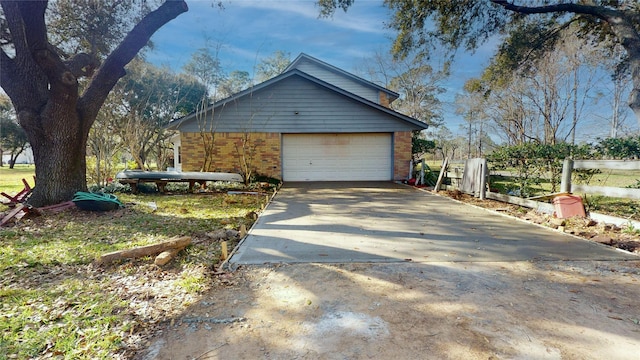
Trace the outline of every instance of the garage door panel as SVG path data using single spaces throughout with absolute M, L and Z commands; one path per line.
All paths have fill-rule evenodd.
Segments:
M 283 134 L 283 177 L 285 181 L 324 181 L 391 180 L 391 159 L 392 155 L 391 134 L 385 133 L 371 133 L 367 134 Z

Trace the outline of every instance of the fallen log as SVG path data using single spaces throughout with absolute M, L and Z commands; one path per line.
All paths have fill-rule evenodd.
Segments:
M 180 247 L 182 248 L 179 248 L 168 250 L 162 252 L 155 258 L 154 263 L 155 265 L 162 266 L 166 264 L 172 260 L 178 253 L 184 249 L 184 247 Z
M 185 236 L 183 237 L 175 237 L 167 241 L 155 244 L 117 251 L 101 255 L 97 262 L 99 264 L 106 264 L 115 261 L 130 258 L 135 258 L 155 255 L 168 250 L 178 249 L 182 249 L 191 244 L 191 236 Z

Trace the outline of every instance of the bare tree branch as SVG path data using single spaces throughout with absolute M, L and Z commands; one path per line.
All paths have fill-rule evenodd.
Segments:
M 629 64 L 631 71 L 633 82 L 633 87 L 629 97 L 629 105 L 635 114 L 638 122 L 640 125 L 640 35 L 638 32 L 637 19 L 638 17 L 637 10 L 623 9 L 614 9 L 603 6 L 575 4 L 573 3 L 564 3 L 540 6 L 523 6 L 517 5 L 506 0 L 491 0 L 491 2 L 508 10 L 526 15 L 531 14 L 558 13 L 566 12 L 569 13 L 589 15 L 605 21 L 620 43 L 625 49 L 629 58 Z

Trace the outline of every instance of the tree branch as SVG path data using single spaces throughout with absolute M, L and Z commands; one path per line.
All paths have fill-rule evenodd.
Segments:
M 491 0 L 491 2 L 500 6 L 501 6 L 507 10 L 523 14 L 538 14 L 549 13 L 568 12 L 580 14 L 586 14 L 595 16 L 604 19 L 603 14 L 612 10 L 601 6 L 585 5 L 570 3 L 564 3 L 540 6 L 522 6 L 511 3 L 506 0 Z
M 77 98 L 77 91 L 78 85 L 76 76 L 70 71 L 67 68 L 53 46 L 50 45 L 47 39 L 47 31 L 45 21 L 45 13 L 47 6 L 47 1 L 26 1 L 24 2 L 19 2 L 19 7 L 24 23 L 24 31 L 26 42 L 33 59 L 44 72 L 49 80 L 50 90 L 50 95 L 58 105 L 63 104 L 70 106 L 75 107 L 75 101 L 70 103 L 66 99 L 73 98 Z
M 162 26 L 182 13 L 188 11 L 188 6 L 184 1 L 168 0 L 157 9 L 144 17 L 127 35 L 119 45 L 107 58 L 103 64 L 95 74 L 80 100 L 80 108 L 84 118 L 91 121 L 85 125 L 90 127 L 98 112 L 112 88 L 121 77 L 125 75 L 124 68 L 148 42 L 152 35 Z
M 0 87 L 4 89 L 7 93 L 12 92 L 12 88 L 16 85 L 11 74 L 15 74 L 15 65 L 14 60 L 9 57 L 4 50 L 5 49 L 0 48 Z
M 39 104 L 43 104 L 48 96 L 47 83 L 46 77 L 34 60 L 29 49 L 25 29 L 25 23 L 22 12 L 20 8 L 21 3 L 16 1 L 9 1 L 4 0 L 0 1 L 9 30 L 13 47 L 15 54 L 12 59 L 3 48 L 0 54 L 0 85 L 10 97 L 18 112 L 35 98 L 39 99 Z
M 541 46 L 564 30 L 570 27 L 570 25 L 579 20 L 579 17 L 575 17 L 562 24 L 558 27 L 545 32 L 540 37 L 538 42 L 528 50 L 523 59 L 518 66 L 520 66 L 529 61 L 533 55 Z
M 47 6 L 47 1 L 29 1 L 25 2 L 18 2 L 18 7 L 24 23 L 24 34 L 27 46 L 28 46 L 30 51 L 47 49 L 48 45 L 45 21 L 45 13 Z
M 4 12 L 11 36 L 11 41 L 16 51 L 16 57 L 28 55 L 29 53 L 23 29 L 24 29 L 23 19 L 18 6 L 18 2 L 12 1 L 1 1 L 0 4 Z

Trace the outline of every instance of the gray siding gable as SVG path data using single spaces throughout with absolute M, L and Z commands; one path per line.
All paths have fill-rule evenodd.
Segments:
M 306 54 L 302 53 L 285 69 L 285 72 L 290 70 L 297 69 L 338 87 L 374 102 L 379 103 L 379 92 L 385 93 L 391 102 L 398 98 L 398 94 L 374 83 L 361 78 Z
M 389 132 L 427 129 L 427 125 L 416 120 L 379 105 L 298 70 L 291 70 L 277 77 L 229 98 L 218 102 L 209 108 L 203 129 L 215 129 L 215 132 L 264 132 L 287 133 L 326 133 Z M 201 131 L 194 113 L 169 124 L 168 128 L 186 132 L 197 132 Z

